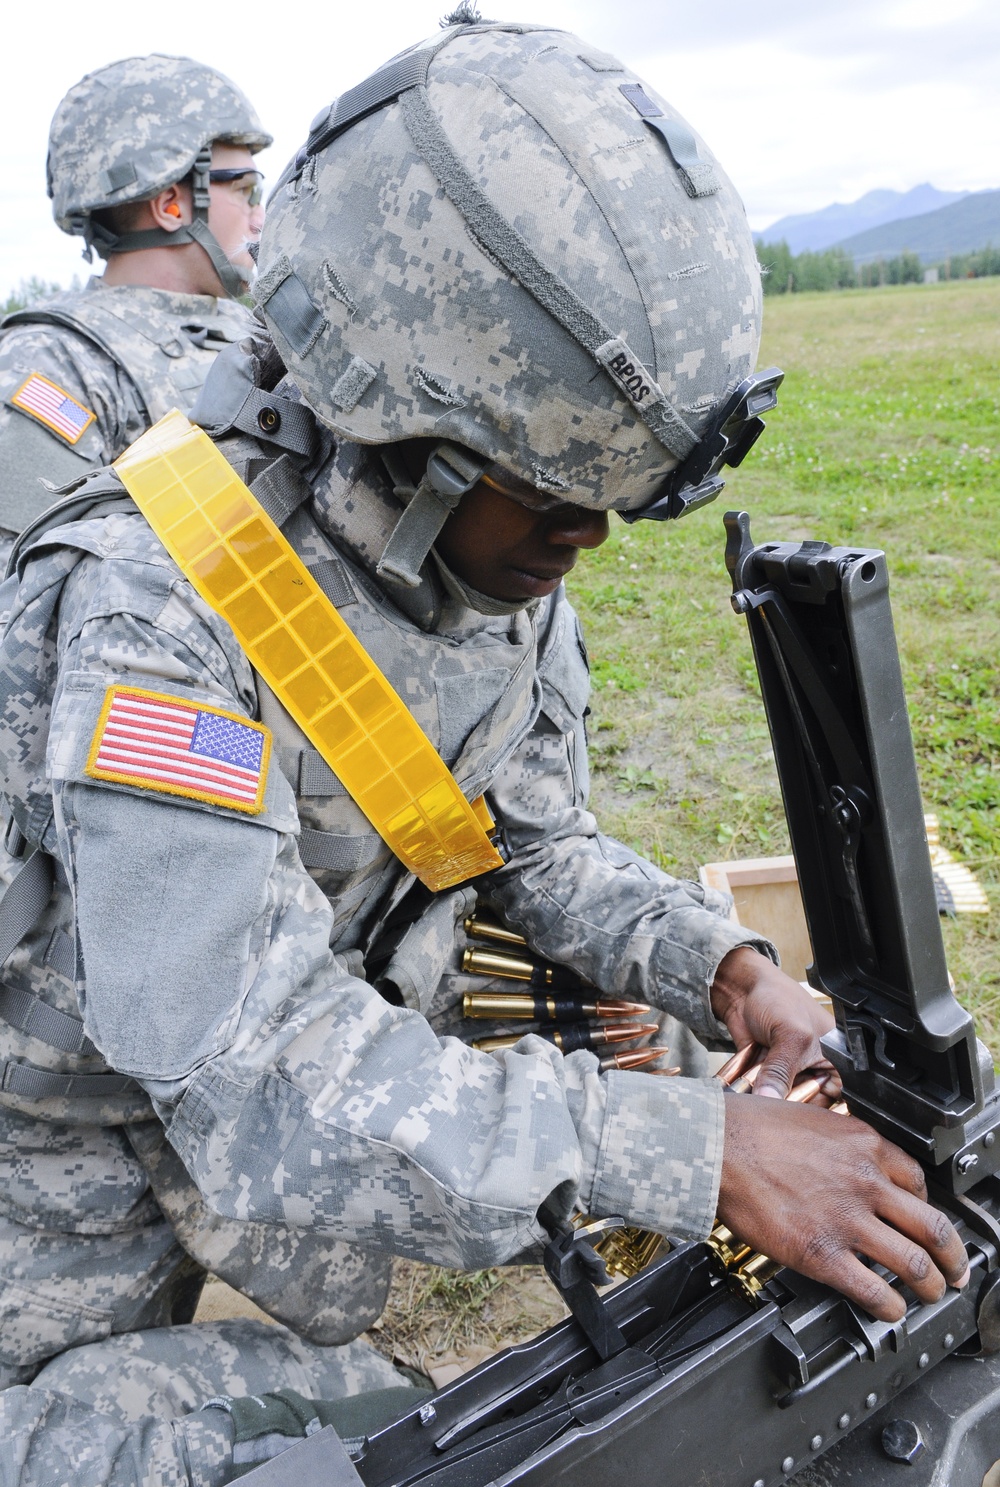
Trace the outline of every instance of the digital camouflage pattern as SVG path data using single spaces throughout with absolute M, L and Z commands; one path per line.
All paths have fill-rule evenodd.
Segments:
M 229 1221 L 273 1224 L 445 1264 L 474 1268 L 537 1252 L 543 1203 L 565 1217 L 577 1204 L 675 1234 L 704 1234 L 714 1216 L 722 1137 L 722 1091 L 707 1082 L 617 1073 L 598 1078 L 593 1054 L 562 1055 L 534 1037 L 498 1059 L 472 1051 L 454 1037 L 456 1004 L 471 980 L 458 974 L 459 922 L 475 901 L 472 888 L 426 899 L 251 671 L 229 628 L 194 596 L 109 471 L 87 478 L 94 513 L 29 542 L 0 655 L 5 693 L 4 777 L 19 822 L 62 861 L 66 873 L 43 921 L 8 962 L 6 982 L 82 1018 L 95 1051 L 68 1055 L 3 1025 L 2 1056 L 64 1072 L 109 1067 L 135 1077 L 136 1087 L 96 1103 L 75 1098 L 2 1102 L 60 1131 L 77 1124 L 132 1134 L 145 1115 L 158 1123 L 129 1147 L 143 1169 L 127 1178 L 108 1150 L 75 1164 L 62 1212 L 84 1203 L 84 1173 L 106 1216 L 135 1210 L 145 1177 L 194 1253 L 183 1219 L 190 1172 L 206 1206 Z M 589 684 L 577 624 L 564 596 L 510 616 L 481 616 L 452 600 L 431 566 L 406 615 L 373 580 L 381 545 L 400 508 L 375 457 L 356 447 L 326 448 L 285 533 L 307 563 L 337 573 L 343 616 L 410 705 L 470 796 L 484 788 L 514 850 L 511 862 L 481 887 L 486 900 L 526 933 L 534 949 L 580 970 L 605 992 L 637 996 L 680 1017 L 709 1043 L 727 1036 L 709 1010 L 708 991 L 719 961 L 734 945 L 760 942 L 720 916 L 699 885 L 678 883 L 599 833 L 587 809 L 583 716 Z M 87 779 L 84 768 L 105 688 L 114 681 L 191 698 L 265 719 L 276 744 L 261 816 Z M 222 442 L 237 471 L 258 484 L 276 469 L 275 450 L 240 434 Z M 127 1271 L 125 1242 L 84 1260 L 91 1305 Z M 74 928 L 82 951 L 75 982 L 51 965 L 55 937 Z M 50 1178 L 27 1163 L 23 1214 L 46 1208 Z M 106 1306 L 113 1331 L 135 1325 L 114 1297 Z M 179 1201 L 162 1198 L 161 1172 L 178 1177 Z M 18 1283 L 32 1290 L 29 1258 Z M 349 1311 L 350 1288 L 335 1297 Z
M 0 1393 L 0 1487 L 137 1487 L 212 1487 L 231 1480 L 241 1454 L 229 1412 L 203 1406 L 220 1393 L 241 1400 L 267 1392 L 277 1380 L 309 1399 L 336 1400 L 372 1391 L 396 1390 L 406 1382 L 385 1359 L 361 1342 L 327 1350 L 311 1346 L 284 1329 L 244 1319 L 185 1327 L 166 1327 L 77 1348 L 45 1368 L 32 1387 L 12 1387 Z
M 183 1317 L 192 1260 L 245 1270 L 255 1227 L 279 1226 L 257 1300 L 300 1330 L 326 1275 L 332 1337 L 364 1325 L 385 1276 L 332 1243 L 471 1269 L 538 1255 L 550 1222 L 584 1209 L 678 1236 L 705 1235 L 714 1217 L 722 1154 L 723 1092 L 709 1080 L 599 1071 L 593 1053 L 566 1056 L 533 1035 L 494 1058 L 455 1037 L 462 991 L 460 921 L 480 898 L 524 933 L 532 950 L 578 971 L 603 992 L 647 1001 L 713 1047 L 729 1041 L 708 999 L 718 963 L 737 944 L 773 949 L 725 919 L 720 898 L 673 879 L 600 833 L 587 807 L 585 650 L 566 595 L 501 614 L 468 592 L 431 552 L 409 587 L 385 584 L 378 570 L 412 494 L 388 476 L 378 451 L 331 437 L 331 427 L 380 444 L 410 433 L 448 434 L 546 490 L 599 505 L 639 501 L 675 459 L 609 374 L 482 247 L 413 144 L 436 109 L 474 172 L 581 303 L 586 298 L 693 427 L 752 365 L 759 325 L 759 285 L 741 207 L 703 149 L 695 195 L 636 107 L 629 74 L 562 33 L 476 26 L 446 34 L 423 93 L 362 121 L 282 191 L 259 296 L 294 374 L 281 382 L 266 338 L 225 351 L 197 414 L 282 529 L 472 797 L 484 792 L 512 854 L 490 878 L 431 898 L 402 868 L 248 663 L 228 626 L 185 582 L 109 470 L 92 474 L 22 544 L 0 606 L 9 616 L 0 647 L 0 777 L 20 830 L 57 860 L 56 888 L 45 915 L 8 960 L 0 1012 L 1 1106 L 21 1132 L 9 1237 L 0 1236 L 0 1277 L 17 1287 L 29 1328 L 9 1332 L 28 1372 L 80 1343 Z M 86 766 L 107 688 L 116 683 L 262 719 L 274 738 L 261 814 L 89 777 Z M 285 407 L 312 401 L 323 418 L 302 444 L 240 433 L 259 388 Z M 17 1094 L 33 1067 L 57 1076 L 116 1072 L 100 1093 Z M 39 1039 L 26 1006 L 57 1011 L 87 1039 Z M 213 419 L 211 389 L 232 366 L 249 401 Z M 532 213 L 514 183 L 530 161 L 539 188 Z M 357 198 L 343 196 L 349 146 Z M 377 177 L 392 216 L 373 205 Z
M 94 277 L 82 291 L 67 293 L 6 317 L 0 329 L 0 528 L 8 534 L 4 545 L 55 500 L 52 489 L 77 479 L 96 465 L 110 464 L 151 424 L 173 408 L 190 409 L 219 350 L 246 334 L 251 320 L 243 307 L 233 301 L 146 287 L 106 286 Z M 95 419 L 75 444 L 11 402 L 30 374 L 39 373 L 95 414 Z
M 63 1123 L 0 1107 L 0 1146 L 6 1166 L 0 1234 L 0 1388 L 30 1381 L 49 1357 L 118 1332 L 156 1328 L 191 1319 L 208 1268 L 317 1345 L 325 1348 L 351 1339 L 381 1314 L 388 1289 L 390 1264 L 384 1256 L 368 1255 L 313 1231 L 222 1218 L 208 1209 L 164 1136 L 160 1122 L 148 1118 L 123 1126 Z M 71 1114 L 87 1114 L 79 1100 Z
M 718 163 L 671 106 L 620 63 L 564 31 L 484 24 L 453 29 L 403 55 L 413 72 L 396 102 L 369 114 L 308 158 L 272 195 L 262 238 L 256 296 L 290 372 L 320 417 L 345 438 L 380 444 L 415 436 L 451 440 L 501 464 L 544 492 L 600 508 L 640 506 L 696 438 L 724 397 L 753 369 L 760 336 L 761 284 L 755 249 L 742 204 Z M 561 324 L 532 288 L 529 267 L 515 262 L 525 248 L 551 280 L 549 291 L 572 299 Z M 659 126 L 677 140 L 685 136 L 700 162 L 685 172 L 676 164 Z M 675 432 L 663 442 L 641 418 L 655 404 Z M 504 242 L 512 272 L 498 261 Z
M 50 126 L 47 177 L 55 222 L 68 234 L 86 235 L 87 222 L 92 211 L 150 198 L 187 175 L 201 150 L 214 141 L 243 145 L 256 152 L 272 144 L 246 96 L 223 74 L 188 58 L 156 54 L 123 59 L 85 76 L 62 98 Z

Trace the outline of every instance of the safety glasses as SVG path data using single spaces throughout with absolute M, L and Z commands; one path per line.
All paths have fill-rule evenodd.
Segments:
M 212 184 L 241 184 L 238 194 L 245 196 L 247 205 L 252 208 L 258 206 L 263 198 L 263 173 L 253 168 L 223 168 L 209 171 L 209 179 Z

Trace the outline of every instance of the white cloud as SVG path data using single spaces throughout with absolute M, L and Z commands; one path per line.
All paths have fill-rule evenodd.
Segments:
M 628 7 L 603 0 L 538 0 L 530 6 L 507 1 L 506 19 L 530 11 L 532 20 L 567 27 L 620 56 L 682 109 L 708 141 L 743 193 L 754 225 L 856 196 L 878 185 L 903 190 L 928 179 L 944 189 L 1000 187 L 1000 120 L 994 101 L 1000 56 L 1000 8 L 991 0 L 780 0 L 752 7 L 743 0 L 634 0 Z M 67 282 L 82 266 L 78 244 L 55 230 L 44 194 L 44 161 L 48 122 L 60 97 L 82 74 L 120 56 L 157 50 L 192 54 L 228 73 L 248 92 L 277 141 L 264 163 L 272 179 L 302 140 L 316 111 L 398 49 L 432 32 L 448 0 L 384 0 L 373 6 L 301 0 L 290 6 L 210 6 L 199 0 L 140 7 L 131 0 L 102 0 L 99 25 L 65 0 L 51 0 L 45 11 L 19 6 L 4 27 L 5 80 L 0 95 L 0 293 L 30 273 Z M 502 11 L 496 0 L 480 0 L 487 15 Z M 233 26 L 237 14 L 248 21 L 242 35 Z

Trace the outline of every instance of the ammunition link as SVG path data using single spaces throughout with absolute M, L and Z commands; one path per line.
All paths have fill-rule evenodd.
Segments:
M 766 1283 L 781 1267 L 768 1257 L 756 1251 L 737 1237 L 723 1223 L 717 1223 L 706 1242 L 718 1269 L 733 1288 L 741 1292 L 749 1300 L 755 1303 Z

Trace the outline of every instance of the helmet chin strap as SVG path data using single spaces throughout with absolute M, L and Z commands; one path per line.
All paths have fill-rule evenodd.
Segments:
M 420 571 L 445 522 L 458 505 L 461 499 L 480 479 L 485 462 L 448 443 L 442 442 L 434 447 L 428 459 L 425 472 L 416 488 L 402 485 L 388 460 L 387 467 L 394 482 L 395 493 L 408 501 L 377 564 L 377 573 L 380 578 L 407 588 L 417 588 L 421 582 Z
M 116 235 L 92 220 L 88 220 L 86 237 L 87 249 L 95 248 L 101 258 L 106 259 L 113 254 L 132 252 L 155 247 L 178 247 L 194 241 L 208 257 L 227 295 L 235 300 L 247 292 L 248 282 L 231 262 L 208 226 L 209 194 L 209 173 L 211 165 L 211 151 L 209 147 L 199 152 L 192 171 L 194 217 L 192 222 L 173 231 L 158 227 Z

